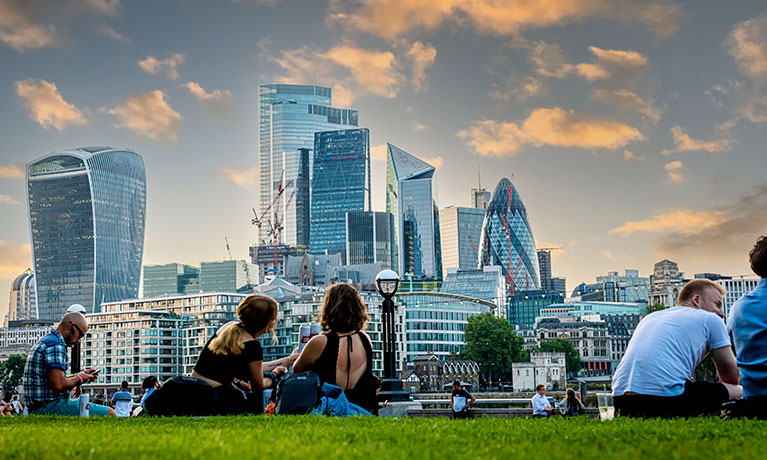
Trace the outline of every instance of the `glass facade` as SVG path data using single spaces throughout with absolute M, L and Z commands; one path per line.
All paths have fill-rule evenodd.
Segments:
M 642 315 L 646 313 L 647 307 L 645 303 L 600 302 L 573 302 L 571 303 L 558 303 L 550 305 L 540 312 L 540 316 L 550 316 L 554 317 L 558 316 L 581 315 L 600 315 L 604 316 L 617 315 Z
M 8 327 L 10 322 L 29 320 L 34 320 L 38 318 L 36 295 L 34 283 L 34 274 L 29 268 L 25 272 L 15 278 L 11 284 L 9 306 L 9 310 L 5 318 L 4 327 Z
M 482 230 L 482 237 L 479 250 L 482 265 L 500 265 L 507 280 L 510 295 L 514 295 L 516 291 L 540 290 L 538 258 L 535 247 L 535 242 L 526 209 L 517 190 L 508 179 L 504 178 L 498 183 L 487 211 Z
M 143 277 L 143 297 L 150 297 L 168 294 L 187 293 L 199 292 L 200 288 L 200 283 L 199 281 L 200 269 L 189 265 L 174 263 L 169 264 L 144 266 Z
M 535 290 L 531 291 L 519 291 L 508 297 L 508 321 L 514 325 L 532 327 L 535 323 L 536 317 L 540 316 L 541 310 L 550 307 L 551 305 L 564 302 L 563 296 L 547 290 Z
M 506 301 L 507 289 L 504 277 L 501 272 L 501 267 L 495 266 L 485 266 L 482 270 L 474 269 L 464 270 L 450 269 L 447 274 L 440 289 L 441 293 L 457 294 L 476 298 L 493 303 L 498 307 L 496 310 L 497 316 L 506 318 Z
M 345 230 L 346 240 L 346 259 L 348 264 L 365 264 L 381 262 L 383 269 L 396 269 L 397 265 L 396 243 L 393 239 L 395 225 L 393 216 L 386 212 L 353 212 L 346 212 L 346 226 Z
M 251 292 L 253 287 L 258 284 L 258 266 L 246 262 L 241 260 L 230 260 L 226 261 L 202 262 L 199 276 L 200 290 L 204 292 L 227 292 L 231 293 L 244 291 Z
M 346 262 L 346 212 L 363 211 L 370 210 L 370 176 L 369 131 L 364 128 L 358 129 L 321 132 L 315 134 L 311 195 L 310 240 L 309 251 L 314 254 L 340 253 Z
M 435 168 L 412 155 L 388 143 L 387 170 L 387 211 L 397 218 L 396 237 L 398 245 L 399 271 L 401 276 L 407 272 L 415 276 L 442 277 L 438 213 L 435 208 L 432 192 L 432 180 Z
M 277 196 L 280 186 L 285 189 L 276 209 L 270 209 L 271 214 L 277 213 L 282 220 L 283 228 L 281 242 L 293 246 L 309 247 L 309 207 L 308 186 L 311 182 L 311 177 L 302 177 L 311 162 L 311 151 L 314 147 L 314 133 L 358 126 L 358 111 L 331 107 L 331 88 L 305 85 L 268 84 L 259 86 L 259 156 L 260 178 L 260 209 L 262 213 L 270 206 Z M 263 239 L 266 232 L 262 232 L 259 239 Z M 307 149 L 304 153 L 298 149 Z
M 443 276 L 447 276 L 447 269 L 454 268 L 463 270 L 478 269 L 478 256 L 476 251 L 480 241 L 482 226 L 485 214 L 485 209 L 456 207 L 452 206 L 439 211 L 440 238 L 443 270 Z
M 30 226 L 36 277 L 39 319 L 58 321 L 69 306 L 74 303 L 82 304 L 88 312 L 93 312 L 101 303 L 137 296 L 139 288 L 145 229 L 146 177 L 142 158 L 134 152 L 103 147 L 88 147 L 53 153 L 27 165 L 27 179 Z
M 635 302 L 646 303 L 650 292 L 650 281 L 649 277 L 640 277 L 638 270 L 626 269 L 625 275 L 621 275 L 617 272 L 610 272 L 606 275 L 596 277 L 597 285 L 602 285 L 602 289 L 608 291 L 605 296 L 605 301 L 624 302 Z

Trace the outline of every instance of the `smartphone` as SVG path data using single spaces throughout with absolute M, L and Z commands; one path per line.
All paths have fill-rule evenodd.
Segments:
M 98 374 L 104 370 L 102 369 L 97 369 L 89 373 L 92 375 L 94 375 Z

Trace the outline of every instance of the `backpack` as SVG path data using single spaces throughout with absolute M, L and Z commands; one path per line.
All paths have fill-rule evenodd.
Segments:
M 145 413 L 154 416 L 171 416 L 175 415 L 194 416 L 210 415 L 216 412 L 218 395 L 211 385 L 199 379 L 187 376 L 177 376 L 170 379 L 148 396 L 144 403 Z
M 317 373 L 311 370 L 303 373 L 294 374 L 280 382 L 276 391 L 276 401 L 275 414 L 307 414 L 314 410 L 318 404 L 322 384 Z

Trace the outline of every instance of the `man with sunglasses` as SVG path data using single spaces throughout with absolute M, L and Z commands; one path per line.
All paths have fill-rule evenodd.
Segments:
M 70 399 L 70 391 L 76 388 L 79 390 L 80 385 L 96 380 L 98 373 L 96 369 L 89 369 L 67 376 L 66 372 L 69 364 L 68 349 L 84 338 L 88 328 L 87 320 L 81 312 L 70 312 L 65 314 L 60 323 L 38 342 L 31 351 L 26 363 L 24 374 L 24 393 L 30 414 L 75 415 L 79 415 L 79 401 Z M 97 416 L 115 415 L 113 410 L 105 406 L 89 404 L 90 415 Z

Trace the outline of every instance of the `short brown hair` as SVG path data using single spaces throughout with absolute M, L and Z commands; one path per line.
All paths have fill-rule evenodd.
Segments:
M 537 386 L 536 384 L 535 390 L 536 392 L 540 390 L 540 389 L 544 389 L 545 391 L 545 385 L 543 384 L 538 384 Z
M 358 331 L 364 329 L 369 318 L 365 305 L 362 301 L 357 290 L 351 285 L 344 283 L 340 283 L 331 286 L 326 291 L 322 308 L 320 315 L 320 322 L 324 330 L 339 332 Z
M 767 278 L 767 236 L 760 236 L 749 254 L 751 270 L 757 275 L 762 278 Z
M 726 293 L 726 290 L 720 285 L 708 279 L 696 279 L 691 281 L 686 284 L 680 293 L 678 299 L 679 304 L 689 301 L 696 294 L 700 294 L 708 289 L 712 288 L 718 291 L 723 297 Z

